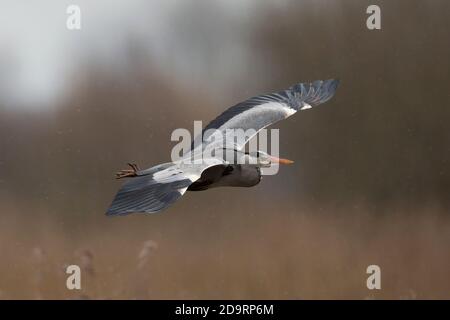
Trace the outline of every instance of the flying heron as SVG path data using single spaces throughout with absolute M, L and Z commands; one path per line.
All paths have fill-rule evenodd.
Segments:
M 136 164 L 129 164 L 130 169 L 122 170 L 116 174 L 117 178 L 130 178 L 119 190 L 107 212 L 107 215 L 124 215 L 132 213 L 153 213 L 163 210 L 175 202 L 187 191 L 200 191 L 222 186 L 245 187 L 251 187 L 257 185 L 261 179 L 261 168 L 269 167 L 274 163 L 289 164 L 293 161 L 272 156 L 263 151 L 251 152 L 245 152 L 245 145 L 251 139 L 253 135 L 246 136 L 238 142 L 230 145 L 218 144 L 216 139 L 209 139 L 216 133 L 222 133 L 226 140 L 228 129 L 253 129 L 254 135 L 262 129 L 278 121 L 285 119 L 300 110 L 305 110 L 325 102 L 332 98 L 340 81 L 332 79 L 323 81 L 319 80 L 311 83 L 300 83 L 280 92 L 256 96 L 235 105 L 228 109 L 211 122 L 203 129 L 200 141 L 183 159 L 187 159 L 197 153 L 202 153 L 202 162 L 176 161 L 162 164 L 140 171 Z M 214 156 L 210 151 L 206 157 L 204 153 L 206 149 L 210 150 L 225 149 L 227 153 L 231 152 L 236 162 L 231 162 L 223 156 Z

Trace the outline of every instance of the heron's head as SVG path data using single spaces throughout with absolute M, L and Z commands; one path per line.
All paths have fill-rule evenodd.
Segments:
M 262 167 L 270 167 L 273 163 L 280 164 L 290 164 L 294 163 L 294 161 L 287 159 L 280 158 L 270 155 L 267 153 L 263 151 L 256 151 L 258 152 L 253 152 L 249 155 L 256 158 L 256 163 Z

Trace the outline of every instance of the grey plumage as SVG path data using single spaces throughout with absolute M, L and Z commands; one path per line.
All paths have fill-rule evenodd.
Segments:
M 201 191 L 218 187 L 251 187 L 256 185 L 260 182 L 262 177 L 260 168 L 256 165 L 240 164 L 229 164 L 227 165 L 219 165 L 211 167 L 204 171 L 199 179 L 191 184 L 188 188 L 188 191 Z
M 107 215 L 124 215 L 135 212 L 158 212 L 174 202 L 183 195 L 184 191 L 193 181 L 186 179 L 164 183 L 159 183 L 155 181 L 151 175 L 145 175 L 132 178 L 124 184 L 117 194 L 111 205 L 107 211 Z
M 314 107 L 329 100 L 334 94 L 340 81 L 338 80 L 331 79 L 323 81 L 319 80 L 312 83 L 300 83 L 290 87 L 289 89 L 274 93 L 256 96 L 246 100 L 231 107 L 225 111 L 206 126 L 203 131 L 204 132 L 210 129 L 219 129 L 231 119 L 250 109 L 255 108 L 269 102 L 279 102 L 296 111 L 307 105 Z M 237 128 L 244 128 L 245 123 L 243 123 Z M 272 121 L 270 117 L 265 123 Z
M 178 162 L 162 164 L 142 171 L 130 170 L 122 170 L 118 177 L 132 177 L 119 190 L 107 212 L 108 215 L 124 215 L 134 212 L 141 212 L 148 213 L 161 211 L 179 199 L 187 190 L 194 191 L 199 191 L 222 186 L 247 187 L 253 186 L 259 183 L 261 179 L 261 172 L 260 168 L 266 165 L 267 159 L 275 158 L 266 154 L 265 159 L 258 159 L 257 165 L 243 164 L 234 164 L 219 156 L 214 158 L 204 156 L 201 164 Z M 258 131 L 299 111 L 316 106 L 329 100 L 334 94 L 338 86 L 339 80 L 327 80 L 308 83 L 300 83 L 280 92 L 256 96 L 229 108 L 206 126 L 201 135 L 194 140 L 191 153 L 185 155 L 185 159 L 190 158 L 196 152 L 203 152 L 206 146 L 215 150 L 220 150 L 225 146 L 237 157 L 252 157 L 241 150 L 245 145 Z M 235 142 L 229 147 L 227 143 L 221 140 L 230 138 L 226 135 L 227 129 L 249 130 L 251 134 L 241 141 Z
M 323 81 L 319 80 L 311 83 L 300 83 L 292 86 L 288 89 L 275 93 L 267 94 L 253 97 L 247 100 L 232 106 L 208 124 L 202 132 L 202 136 L 196 137 L 192 144 L 192 148 L 208 145 L 210 143 L 220 144 L 224 145 L 223 141 L 214 137 L 216 129 L 221 132 L 221 137 L 226 137 L 226 130 L 231 129 L 252 130 L 254 134 L 251 134 L 242 141 L 235 144 L 235 148 L 242 149 L 249 140 L 260 130 L 268 126 L 281 120 L 285 119 L 300 110 L 308 109 L 314 107 L 327 101 L 333 96 L 340 81 L 331 79 Z

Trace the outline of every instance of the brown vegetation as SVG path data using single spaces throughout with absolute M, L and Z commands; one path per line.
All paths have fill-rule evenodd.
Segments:
M 128 72 L 115 72 L 98 67 L 93 61 L 73 75 L 71 94 L 55 108 L 34 110 L 0 107 L 0 298 L 60 299 L 69 298 L 264 298 L 450 298 L 450 234 L 449 195 L 450 191 L 449 76 L 448 17 L 444 14 L 449 2 L 435 0 L 432 5 L 421 0 L 413 7 L 409 1 L 383 2 L 383 30 L 370 33 L 364 26 L 366 1 L 334 1 L 336 5 L 311 12 L 312 1 L 298 2 L 262 11 L 246 29 L 247 45 L 254 49 L 254 63 L 245 66 L 219 98 L 208 91 L 209 79 L 193 80 L 193 85 L 178 82 L 174 70 L 160 70 L 140 46 L 130 46 Z M 220 189 L 188 194 L 171 208 L 158 215 L 106 218 L 104 213 L 120 183 L 114 180 L 114 173 L 130 160 L 144 167 L 167 161 L 171 150 L 170 134 L 175 127 L 192 128 L 192 120 L 210 120 L 227 107 L 254 94 L 284 88 L 296 82 L 338 76 L 342 82 L 334 99 L 322 107 L 301 113 L 280 124 L 281 156 L 296 160 L 296 164 L 282 169 L 278 175 L 264 178 L 261 184 L 251 189 Z M 83 268 L 82 291 L 73 293 L 66 289 L 64 266 L 77 263 Z M 382 291 L 367 291 L 365 269 L 372 263 L 382 267 Z M 214 77 L 220 77 L 220 69 L 206 60 L 204 67 Z M 202 15 L 210 9 L 205 5 Z

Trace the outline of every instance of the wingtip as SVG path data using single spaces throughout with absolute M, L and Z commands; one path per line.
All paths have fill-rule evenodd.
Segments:
M 330 87 L 332 87 L 337 88 L 337 87 L 340 83 L 340 79 L 338 78 L 331 78 L 333 79 L 328 79 L 323 81 L 324 83 Z
M 331 90 L 336 91 L 338 86 L 339 86 L 340 82 L 340 79 L 338 78 L 334 79 L 331 79 L 327 80 L 329 89 L 333 89 Z
M 105 216 L 109 217 L 113 217 L 119 215 L 118 213 L 112 211 L 111 212 L 109 208 L 105 213 Z
M 122 210 L 118 210 L 117 208 L 114 208 L 114 206 L 110 206 L 105 213 L 106 216 L 109 217 L 114 217 L 126 215 L 130 214 L 131 212 L 126 211 Z
M 141 209 L 135 210 L 118 210 L 110 208 L 105 212 L 105 216 L 109 217 L 126 216 L 132 214 L 153 214 L 158 213 L 162 211 L 162 209 L 154 210 L 139 210 Z
M 334 95 L 340 82 L 341 81 L 337 78 L 334 79 L 318 80 L 308 83 L 300 83 L 291 87 L 290 89 L 299 94 L 299 98 L 302 102 L 302 106 L 307 104 L 313 107 L 326 102 L 331 99 Z

